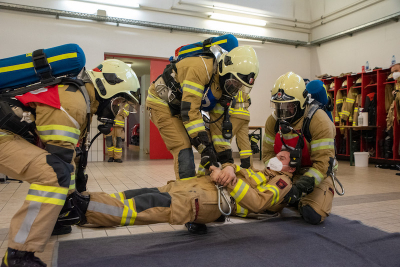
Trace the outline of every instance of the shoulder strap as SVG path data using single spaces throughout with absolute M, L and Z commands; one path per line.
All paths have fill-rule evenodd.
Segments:
M 318 102 L 314 100 L 309 106 L 310 107 L 307 114 L 304 115 L 304 119 L 302 129 L 304 136 L 308 142 L 311 142 L 312 138 L 311 134 L 309 130 L 310 123 L 312 118 L 318 109 L 321 109 L 321 104 Z

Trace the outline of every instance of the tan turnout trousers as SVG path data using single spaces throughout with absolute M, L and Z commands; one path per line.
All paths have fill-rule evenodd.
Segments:
M 75 191 L 75 174 L 74 169 L 75 147 L 80 137 L 80 133 L 85 131 L 87 122 L 86 104 L 81 92 L 76 87 L 60 85 L 58 89 L 62 110 L 44 104 L 36 103 L 29 104 L 36 110 L 36 128 L 38 135 L 45 146 L 45 150 L 30 143 L 18 135 L 0 129 L 0 172 L 12 178 L 21 180 L 30 183 L 30 188 L 22 206 L 11 219 L 8 247 L 22 251 L 42 252 L 52 232 L 58 216 L 64 204 L 68 193 Z M 94 112 L 99 104 L 95 101 L 93 84 L 86 84 Z
M 111 157 L 115 159 L 121 159 L 122 157 L 122 148 L 123 144 L 122 139 L 124 135 L 123 127 L 118 127 L 114 126 L 111 132 L 107 135 L 105 135 L 108 156 Z
M 209 223 L 214 221 L 222 215 L 218 207 L 218 191 L 209 176 L 202 176 L 194 179 L 173 181 L 160 188 L 146 188 L 130 190 L 109 195 L 103 192 L 85 193 L 90 195 L 90 201 L 86 215 L 88 223 L 103 226 L 130 225 L 141 225 L 167 222 L 176 225 L 190 222 L 203 223 Z M 255 172 L 235 166 L 238 182 L 234 185 L 230 184 L 227 188 L 230 195 L 235 201 L 232 215 L 246 217 L 252 213 L 260 213 L 280 205 L 291 188 L 291 182 L 288 175 L 264 170 L 264 172 Z

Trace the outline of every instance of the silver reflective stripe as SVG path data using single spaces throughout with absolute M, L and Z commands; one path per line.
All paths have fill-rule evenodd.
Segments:
M 252 170 L 251 172 L 254 180 L 256 180 L 257 184 L 261 184 L 267 180 L 265 179 L 263 179 L 258 173 L 254 173 Z M 258 183 L 257 180 L 255 178 L 255 176 L 258 180 Z
M 116 199 L 121 200 L 120 194 L 119 193 L 115 193 L 112 195 L 114 195 Z
M 67 131 L 59 130 L 46 130 L 44 131 L 38 131 L 39 133 L 39 135 L 57 135 L 69 137 L 73 138 L 78 140 L 79 139 L 79 135 L 78 134 Z
M 279 200 L 278 197 L 278 193 L 276 188 L 272 187 L 269 187 L 266 189 L 272 192 L 274 196 L 273 197 L 273 201 L 271 202 L 271 206 L 272 205 L 276 204 Z
M 105 214 L 118 217 L 122 217 L 123 212 L 123 208 L 109 205 L 103 203 L 92 201 L 90 201 L 88 208 L 88 210 Z
M 186 128 L 188 132 L 192 130 L 203 126 L 204 128 L 205 126 L 205 124 L 203 123 L 200 123 L 193 125 Z
M 222 142 L 229 143 L 230 145 L 230 140 L 228 139 L 218 138 L 214 136 L 212 138 L 213 143 L 214 142 Z
M 334 144 L 334 142 L 322 142 L 320 143 L 312 144 L 311 147 L 311 149 L 318 147 L 325 146 L 333 146 Z
M 64 194 L 52 192 L 43 191 L 31 189 L 29 189 L 28 194 L 29 195 L 39 196 L 41 197 L 52 198 L 64 200 L 66 199 L 66 195 Z
M 183 90 L 186 88 L 194 90 L 202 94 L 204 93 L 204 89 L 201 89 L 191 85 L 184 83 L 183 86 Z
M 266 143 L 273 145 L 275 140 L 271 138 L 271 137 L 266 134 L 264 134 L 264 139 Z
M 236 199 L 240 196 L 244 189 L 247 184 L 244 182 L 243 181 L 239 189 L 235 195 L 234 194 L 233 198 Z
M 128 226 L 129 226 L 133 215 L 133 213 L 132 209 L 129 208 L 128 211 L 127 215 L 126 216 L 125 224 L 123 225 Z M 129 207 L 129 205 L 128 203 L 124 205 L 128 206 L 126 207 Z
M 24 244 L 30 232 L 30 230 L 40 210 L 41 206 L 42 203 L 33 201 L 32 200 L 29 204 L 27 213 L 24 220 L 21 225 L 18 232 L 14 238 L 14 242 L 22 244 Z
M 323 177 L 322 177 L 316 172 L 311 168 L 304 174 L 306 175 L 308 173 L 312 175 L 316 180 L 316 185 L 317 185 L 321 182 Z

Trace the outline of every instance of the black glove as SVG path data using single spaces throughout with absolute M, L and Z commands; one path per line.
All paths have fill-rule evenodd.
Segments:
M 312 192 L 314 188 L 315 183 L 315 179 L 314 177 L 306 176 L 302 175 L 296 182 L 295 185 L 300 192 L 300 193 L 304 193 L 308 194 Z
M 290 205 L 295 205 L 300 199 L 302 194 L 296 186 L 297 185 L 293 185 L 291 189 L 286 195 L 284 198 L 283 204 L 284 203 L 286 203 Z
M 213 165 L 218 167 L 217 157 L 212 146 L 208 146 L 202 151 L 201 155 L 201 159 L 200 163 L 204 168 L 208 170 L 210 167 L 211 166 Z

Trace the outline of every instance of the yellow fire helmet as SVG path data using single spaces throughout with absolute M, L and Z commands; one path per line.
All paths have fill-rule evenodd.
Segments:
M 135 73 L 127 64 L 119 60 L 115 59 L 109 59 L 102 62 L 102 63 L 92 70 L 88 70 L 87 74 L 92 82 L 98 93 L 100 97 L 104 99 L 108 99 L 113 97 L 118 94 L 122 95 L 128 102 L 133 102 L 130 104 L 134 104 L 139 102 L 138 98 L 140 90 L 139 91 L 140 86 L 139 82 Z
M 335 89 L 335 85 L 333 81 L 330 85 L 330 90 L 334 90 Z
M 243 86 L 245 87 L 242 90 L 246 93 L 250 93 L 259 72 L 259 64 L 257 56 L 255 50 L 250 46 L 240 46 L 231 50 L 230 52 L 222 54 L 220 59 L 218 63 L 219 81 L 221 88 L 223 88 L 227 94 L 234 97 Z
M 347 88 L 347 80 L 345 80 L 342 84 L 342 88 Z
M 356 86 L 361 86 L 362 80 L 361 76 L 360 78 L 358 78 L 356 82 Z
M 390 73 L 390 74 L 387 78 L 386 80 L 389 81 L 393 81 L 394 79 L 393 77 L 393 73 Z
M 271 108 L 276 110 L 276 114 L 279 119 L 284 119 L 293 118 L 296 114 L 299 109 L 303 110 L 305 107 L 306 95 L 306 88 L 305 83 L 302 77 L 292 72 L 288 72 L 277 79 L 271 92 Z

